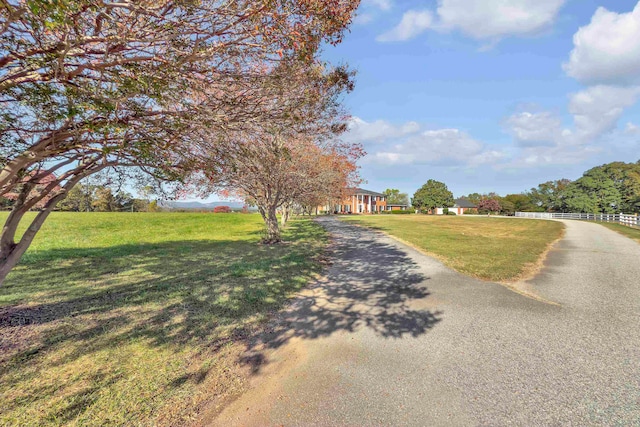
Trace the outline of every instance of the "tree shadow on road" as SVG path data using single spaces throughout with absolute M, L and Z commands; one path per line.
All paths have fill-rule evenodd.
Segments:
M 368 328 L 381 337 L 392 339 L 415 337 L 425 334 L 441 320 L 443 312 L 412 308 L 416 302 L 427 298 L 430 294 L 426 286 L 430 279 L 421 272 L 418 265 L 403 251 L 394 246 L 380 241 L 376 232 L 332 221 L 324 224 L 335 235 L 331 252 L 332 264 L 323 278 L 317 281 L 268 327 L 268 331 L 257 339 L 251 340 L 244 361 L 251 364 L 256 372 L 265 361 L 264 350 L 281 347 L 293 338 L 314 339 L 325 337 L 341 331 L 352 332 L 362 328 Z

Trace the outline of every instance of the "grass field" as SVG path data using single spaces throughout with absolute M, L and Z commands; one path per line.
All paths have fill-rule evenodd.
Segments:
M 525 220 L 505 218 L 469 217 L 459 216 L 395 215 L 382 215 L 378 216 L 356 216 L 342 217 L 347 221 L 380 230 L 401 239 L 438 258 L 448 266 L 463 273 L 486 280 L 505 282 L 512 282 L 528 275 L 538 268 L 540 259 L 551 243 L 561 237 L 564 227 L 560 222 Z
M 640 229 L 634 228 L 619 224 L 609 223 L 599 223 L 602 225 L 628 237 L 640 243 Z
M 0 425 L 184 425 L 202 405 L 210 405 L 244 389 L 244 368 L 237 362 L 244 348 L 241 340 L 258 330 L 270 313 L 282 307 L 285 300 L 311 280 L 320 270 L 319 258 L 326 244 L 325 233 L 317 224 L 307 220 L 294 221 L 284 235 L 289 244 L 273 247 L 259 245 L 263 225 L 259 215 L 228 214 L 146 213 L 53 213 L 22 262 L 0 289 Z

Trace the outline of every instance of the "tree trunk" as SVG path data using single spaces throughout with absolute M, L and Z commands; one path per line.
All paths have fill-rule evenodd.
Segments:
M 12 237 L 10 242 L 3 231 L 2 244 L 0 248 L 0 285 L 2 285 L 7 276 L 17 264 L 30 245 L 46 219 L 60 199 L 64 198 L 62 197 L 53 203 L 47 203 L 46 207 L 43 211 L 39 212 L 26 231 L 18 243 L 14 243 Z M 24 213 L 9 219 L 13 224 L 8 224 L 10 229 L 17 225 L 23 217 Z
M 292 208 L 292 204 L 288 203 L 285 203 L 282 208 L 282 216 L 281 220 L 282 222 L 282 226 L 285 226 L 289 220 L 291 215 Z
M 265 243 L 273 244 L 281 242 L 280 231 L 277 216 L 276 209 L 277 208 L 273 207 L 268 210 L 267 215 L 267 220 L 266 224 L 267 226 L 267 238 Z
M 4 248 L 0 255 L 0 285 L 4 283 L 4 281 L 13 268 L 16 266 L 19 261 L 31 242 L 28 243 L 22 239 L 20 244 L 14 245 Z
M 259 207 L 259 211 L 265 223 L 266 229 L 266 236 L 263 240 L 263 243 L 268 244 L 275 244 L 281 242 L 281 238 L 279 226 L 277 216 L 277 209 L 274 205 L 270 207 Z
M 48 200 L 43 209 L 38 213 L 22 236 L 19 242 L 15 244 L 15 232 L 23 217 L 26 212 L 24 196 L 20 195 L 11 213 L 6 221 L 0 236 L 0 285 L 2 285 L 7 276 L 10 272 L 17 264 L 23 255 L 28 249 L 36 235 L 51 212 L 59 202 L 65 198 L 68 193 L 85 175 L 78 175 L 63 186 L 63 190 Z M 29 189 L 26 194 L 31 191 Z

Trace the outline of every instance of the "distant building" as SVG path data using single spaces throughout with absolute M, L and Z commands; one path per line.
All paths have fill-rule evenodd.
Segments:
M 386 196 L 384 194 L 359 188 L 355 188 L 348 191 L 349 195 L 344 198 L 339 204 L 329 205 L 322 207 L 321 210 L 322 210 L 334 213 L 353 213 L 362 214 L 385 211 L 387 208 Z
M 318 211 L 347 214 L 367 214 L 385 211 L 400 210 L 404 210 L 408 209 L 408 205 L 388 204 L 387 200 L 387 196 L 381 193 L 360 188 L 353 188 L 348 191 L 348 195 L 338 204 L 332 204 L 318 207 Z
M 460 199 L 456 199 L 453 207 L 448 208 L 449 212 L 453 212 L 459 215 L 465 214 L 469 211 L 478 208 L 475 204 L 471 202 L 467 199 L 462 198 Z M 445 208 L 436 208 L 435 213 L 437 215 L 443 215 Z
M 387 196 L 381 193 L 360 188 L 353 188 L 348 191 L 348 195 L 338 204 L 325 205 L 318 208 L 319 211 L 346 214 L 367 214 L 386 211 L 391 211 L 406 210 L 410 207 L 408 205 L 394 204 L 387 203 Z
M 409 207 L 408 205 L 392 204 L 387 204 L 387 211 L 398 211 L 402 210 L 403 211 L 408 209 Z

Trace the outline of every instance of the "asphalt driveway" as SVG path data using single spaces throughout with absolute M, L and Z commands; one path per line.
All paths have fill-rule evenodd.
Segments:
M 555 246 L 542 273 L 527 284 L 527 289 L 556 304 L 550 304 L 523 296 L 497 284 L 482 282 L 451 271 L 438 262 L 382 234 L 325 217 L 321 224 L 334 234 L 335 249 L 328 275 L 307 291 L 283 314 L 264 343 L 255 346 L 256 376 L 251 390 L 232 404 L 212 424 L 217 425 L 327 425 L 439 425 L 608 425 L 640 425 L 640 245 L 598 224 L 568 221 L 566 237 Z

